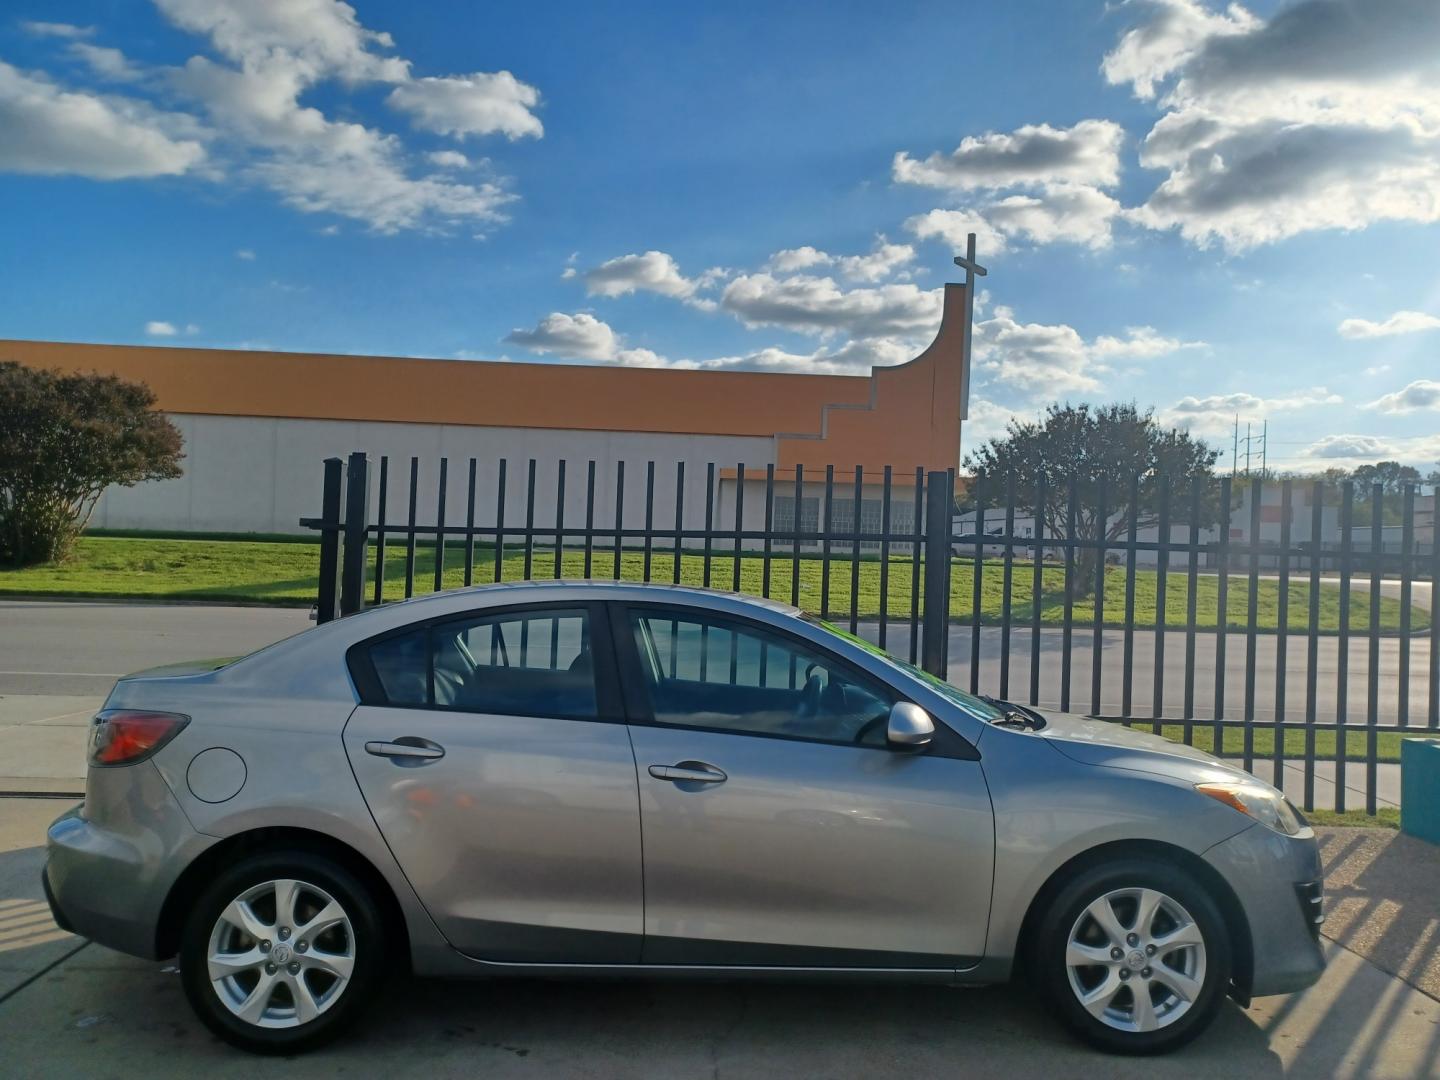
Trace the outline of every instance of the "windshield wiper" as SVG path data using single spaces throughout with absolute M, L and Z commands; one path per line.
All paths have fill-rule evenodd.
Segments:
M 1009 702 L 981 694 L 981 700 L 1000 711 L 1000 716 L 991 721 L 994 725 L 1020 727 L 1030 730 L 1039 730 L 1045 726 L 1044 719 L 1038 714 Z

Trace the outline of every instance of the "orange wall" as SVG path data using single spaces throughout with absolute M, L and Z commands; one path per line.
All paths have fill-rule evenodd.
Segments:
M 817 465 L 952 468 L 958 461 L 963 286 L 946 286 L 944 319 L 935 342 L 915 360 L 899 367 L 875 369 L 870 377 L 628 368 L 0 340 L 0 357 L 38 367 L 111 373 L 150 385 L 162 409 L 171 413 L 404 422 L 497 427 L 778 437 L 778 466 Z
M 837 473 L 863 466 L 866 472 L 880 473 L 885 465 L 893 465 L 898 471 L 923 466 L 929 469 L 950 469 L 959 466 L 960 445 L 965 285 L 946 285 L 941 328 L 932 344 L 914 360 L 903 365 L 873 369 L 874 406 L 867 410 L 827 409 L 824 439 L 781 438 L 777 465 L 786 470 L 802 464 L 809 473 L 833 463 Z

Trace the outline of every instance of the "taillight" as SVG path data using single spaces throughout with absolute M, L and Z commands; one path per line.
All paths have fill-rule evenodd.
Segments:
M 91 730 L 89 760 L 91 765 L 103 767 L 135 764 L 153 755 L 183 729 L 190 719 L 186 715 L 146 710 L 114 709 L 101 711 L 94 719 Z

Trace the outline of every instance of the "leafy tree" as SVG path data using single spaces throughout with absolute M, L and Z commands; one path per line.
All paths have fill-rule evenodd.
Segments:
M 0 528 L 0 562 L 18 566 L 63 559 L 87 523 L 99 497 L 107 487 L 180 476 L 181 432 L 155 408 L 155 396 L 147 386 L 100 374 L 67 374 L 30 368 L 13 361 L 0 361 Z
M 1066 536 L 1071 482 L 1075 483 L 1076 505 L 1075 536 L 1083 540 L 1116 539 L 1128 532 L 1132 478 L 1141 477 L 1135 509 L 1138 530 L 1158 525 L 1163 477 L 1170 483 L 1169 519 L 1172 524 L 1188 524 L 1193 484 L 1201 481 L 1200 526 L 1213 525 L 1222 515 L 1212 469 L 1220 453 L 1181 430 L 1165 428 L 1154 420 L 1153 410 L 1140 411 L 1134 404 L 1095 405 L 1051 405 L 1040 422 L 1011 421 L 1004 437 L 995 439 L 966 456 L 965 466 L 972 475 L 965 496 L 972 505 L 978 491 L 988 507 L 1001 504 L 1013 476 L 1017 506 L 1038 509 L 1044 535 Z M 1075 585 L 1078 596 L 1093 592 L 1099 552 L 1094 547 L 1077 549 Z
M 1384 495 L 1401 495 L 1406 485 L 1420 483 L 1421 477 L 1420 470 L 1388 460 L 1357 467 L 1350 476 L 1358 490 L 1363 489 L 1368 493 L 1376 482 L 1380 484 Z

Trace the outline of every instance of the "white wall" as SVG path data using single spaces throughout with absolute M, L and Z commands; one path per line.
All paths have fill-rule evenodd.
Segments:
M 476 524 L 492 525 L 496 516 L 498 460 L 508 458 L 505 507 L 506 526 L 524 525 L 528 462 L 536 458 L 535 523 L 553 525 L 559 460 L 566 460 L 565 522 L 568 528 L 584 526 L 588 461 L 596 461 L 595 525 L 613 526 L 618 462 L 625 461 L 624 526 L 631 529 L 644 526 L 647 461 L 655 461 L 655 525 L 673 528 L 677 461 L 685 462 L 685 527 L 703 528 L 706 464 L 714 461 L 718 471 L 742 463 L 761 472 L 774 458 L 774 441 L 768 438 L 501 428 L 171 414 L 186 440 L 182 478 L 107 490 L 90 524 L 93 528 L 212 532 L 304 533 L 297 520 L 321 513 L 322 460 L 364 450 L 372 459 L 371 519 L 378 514 L 379 457 L 390 456 L 386 524 L 404 524 L 408 514 L 410 457 L 420 458 L 416 522 L 429 525 L 435 521 L 440 457 L 448 457 L 446 524 L 465 524 L 469 458 L 477 458 Z

